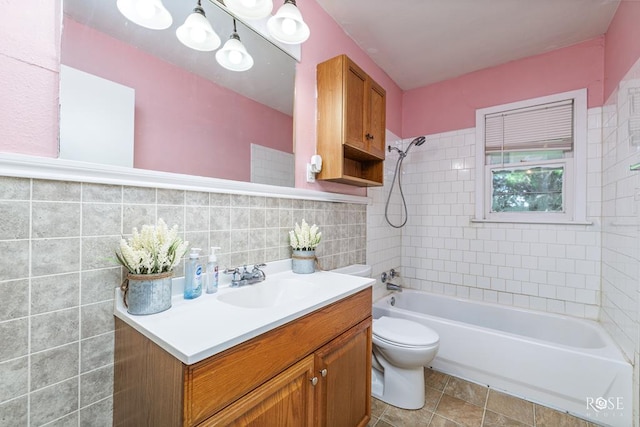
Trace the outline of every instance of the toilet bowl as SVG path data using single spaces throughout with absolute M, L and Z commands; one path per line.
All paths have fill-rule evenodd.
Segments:
M 372 395 L 376 398 L 394 406 L 406 409 L 419 409 L 423 407 L 425 402 L 424 367 L 428 365 L 436 355 L 439 345 L 439 336 L 435 331 L 419 323 L 405 319 L 383 316 L 373 321 L 372 334 L 373 349 L 372 360 Z M 341 273 L 367 277 L 371 276 L 371 266 L 359 264 L 340 268 L 332 271 Z
M 423 407 L 425 402 L 424 367 L 428 365 L 436 355 L 439 345 L 439 336 L 435 331 L 419 323 L 404 319 L 384 316 L 374 320 L 372 330 L 373 351 L 372 372 L 372 395 L 382 401 L 404 409 L 419 409 Z

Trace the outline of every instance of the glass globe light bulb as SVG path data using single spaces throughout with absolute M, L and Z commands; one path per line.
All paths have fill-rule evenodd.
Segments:
M 201 43 L 205 41 L 207 36 L 206 32 L 201 28 L 199 27 L 194 27 L 192 28 L 191 28 L 189 33 L 192 40 L 198 43 Z
M 151 2 L 147 0 L 136 1 L 136 10 L 140 16 L 146 19 L 151 19 L 155 14 L 155 8 Z
M 243 57 L 242 53 L 239 52 L 235 50 L 233 50 L 229 52 L 228 57 L 229 61 L 233 64 L 240 64 L 242 61 Z
M 282 22 L 282 30 L 284 34 L 290 35 L 295 33 L 297 28 L 297 24 L 296 21 L 290 18 L 284 18 Z

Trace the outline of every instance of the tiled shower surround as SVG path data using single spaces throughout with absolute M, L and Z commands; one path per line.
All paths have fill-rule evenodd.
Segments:
M 598 318 L 600 299 L 600 267 L 601 253 L 600 214 L 601 194 L 600 190 L 601 150 L 600 108 L 589 109 L 587 196 L 587 217 L 594 225 L 565 225 L 498 223 L 474 223 L 475 189 L 475 160 L 476 136 L 474 128 L 428 136 L 425 145 L 413 148 L 404 162 L 402 181 L 410 218 L 402 231 L 402 271 L 405 286 L 432 292 L 594 319 Z M 391 212 L 397 213 L 398 202 Z
M 620 83 L 603 108 L 602 124 L 603 128 L 602 222 L 602 294 L 601 321 L 609 333 L 624 352 L 628 359 L 634 363 L 635 417 L 636 425 L 640 425 L 640 261 L 640 171 L 630 172 L 630 165 L 640 162 L 640 141 L 632 142 L 629 132 L 630 119 L 640 120 L 640 111 L 634 110 L 630 102 L 629 90 L 640 90 L 640 59 L 634 65 Z
M 365 261 L 366 231 L 366 205 L 189 191 L 0 177 L 0 344 L 0 426 L 39 425 L 112 426 L 112 412 L 114 329 L 113 314 L 114 288 L 120 284 L 123 271 L 115 262 L 113 252 L 122 235 L 130 233 L 131 229 L 163 218 L 170 225 L 177 224 L 191 246 L 203 247 L 203 255 L 207 255 L 209 246 L 222 246 L 219 262 L 221 267 L 272 261 L 290 257 L 286 233 L 302 219 L 320 226 L 324 239 L 318 249 L 321 268 L 327 269 Z M 182 275 L 182 263 L 176 271 L 177 276 Z
M 634 411 L 634 425 L 640 425 L 640 289 L 640 172 L 631 172 L 628 166 L 640 162 L 640 148 L 631 142 L 629 134 L 631 111 L 629 88 L 640 88 L 640 60 L 631 69 L 604 107 L 588 109 L 587 186 L 587 218 L 594 225 L 534 225 L 502 223 L 473 223 L 475 204 L 475 160 L 476 136 L 474 128 L 427 136 L 427 142 L 420 147 L 414 147 L 404 162 L 402 180 L 409 211 L 408 225 L 400 230 L 392 230 L 384 221 L 384 205 L 396 159 L 392 153 L 387 157 L 384 188 L 369 189 L 369 197 L 374 203 L 368 208 L 368 259 L 377 273 L 389 269 L 399 259 L 404 286 L 449 295 L 594 319 L 601 323 L 634 366 L 634 398 L 627 408 Z M 390 212 L 397 217 L 400 206 L 396 187 Z M 390 255 L 384 258 L 385 247 Z M 403 141 L 405 148 L 411 139 Z

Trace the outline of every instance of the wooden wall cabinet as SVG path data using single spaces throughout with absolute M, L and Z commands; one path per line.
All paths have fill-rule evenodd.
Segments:
M 125 323 L 116 317 L 116 338 L 114 396 L 114 426 L 254 426 L 277 425 L 314 426 L 366 426 L 370 418 L 371 346 L 371 289 L 366 289 L 193 365 L 185 365 Z
M 341 55 L 317 65 L 318 115 L 317 138 L 317 151 L 323 158 L 322 171 L 317 175 L 317 179 L 344 183 L 359 186 L 383 186 L 383 162 L 385 158 L 385 141 L 386 91 L 345 55 Z

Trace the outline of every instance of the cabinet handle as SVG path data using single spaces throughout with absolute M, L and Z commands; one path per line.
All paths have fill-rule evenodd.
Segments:
M 371 140 L 374 139 L 374 136 L 369 133 L 368 132 L 365 136 L 367 140 Z
M 312 385 L 315 386 L 318 382 L 318 378 L 316 377 L 314 377 L 310 379 Z
M 320 372 L 322 377 L 326 377 L 327 373 L 327 369 L 322 369 Z

